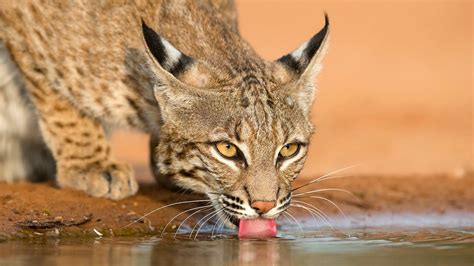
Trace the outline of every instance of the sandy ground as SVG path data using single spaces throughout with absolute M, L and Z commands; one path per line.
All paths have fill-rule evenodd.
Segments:
M 48 183 L 26 183 L 12 184 L 0 183 L 0 238 L 6 239 L 10 238 L 55 236 L 97 236 L 93 229 L 107 236 L 151 234 L 156 236 L 174 215 L 180 212 L 200 205 L 196 203 L 173 206 L 159 211 L 132 225 L 128 225 L 150 211 L 171 203 L 187 200 L 203 199 L 198 195 L 177 193 L 166 191 L 149 182 L 144 182 L 141 186 L 138 195 L 119 201 L 93 198 L 81 192 L 65 189 L 61 190 Z M 324 196 L 333 201 L 343 210 L 350 223 L 356 226 L 361 217 L 366 220 L 363 226 L 377 225 L 378 221 L 370 219 L 378 214 L 390 215 L 434 215 L 438 217 L 448 216 L 454 213 L 474 214 L 474 190 L 465 188 L 474 188 L 474 176 L 471 174 L 465 177 L 445 176 L 417 177 L 413 176 L 399 177 L 381 177 L 373 176 L 340 178 L 313 184 L 300 191 L 306 191 L 323 188 L 339 188 L 349 190 L 353 195 L 342 192 L 321 193 L 312 195 Z M 301 200 L 318 207 L 330 216 L 336 218 L 341 216 L 336 208 L 326 201 L 306 198 L 294 198 L 294 200 Z M 167 230 L 172 233 L 187 215 L 183 215 L 171 223 Z M 299 219 L 310 216 L 302 210 L 292 209 L 292 213 Z M 196 219 L 189 219 L 185 224 L 192 225 L 196 224 Z

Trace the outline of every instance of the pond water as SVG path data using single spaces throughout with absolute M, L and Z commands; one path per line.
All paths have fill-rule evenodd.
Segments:
M 181 235 L 174 239 L 172 235 L 163 237 L 131 238 L 62 239 L 58 238 L 6 241 L 0 244 L 0 265 L 133 265 L 299 265 L 469 265 L 474 266 L 474 229 L 420 229 L 414 230 L 389 228 L 391 229 L 352 229 L 332 231 L 304 231 L 304 237 L 300 231 L 280 233 L 278 238 L 267 240 L 239 240 L 230 234 L 211 237 L 210 234 L 201 234 L 197 240 L 190 240 L 185 236 Z

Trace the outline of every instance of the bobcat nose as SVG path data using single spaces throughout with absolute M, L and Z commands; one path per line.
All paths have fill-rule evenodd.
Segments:
M 274 207 L 275 207 L 276 203 L 276 201 L 256 201 L 252 203 L 251 206 L 258 214 L 264 214 L 266 213 Z

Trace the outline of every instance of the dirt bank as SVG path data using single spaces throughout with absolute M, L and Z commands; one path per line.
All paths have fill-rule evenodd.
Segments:
M 13 237 L 70 236 L 96 236 L 95 228 L 101 235 L 116 235 L 158 234 L 164 225 L 179 212 L 199 205 L 193 204 L 179 205 L 163 209 L 132 225 L 126 226 L 142 215 L 167 204 L 187 200 L 201 199 L 200 195 L 193 195 L 166 191 L 150 183 L 141 184 L 139 195 L 120 201 L 93 198 L 77 191 L 55 188 L 51 183 L 20 183 L 14 184 L 0 183 L 0 238 L 7 239 Z M 452 211 L 474 213 L 474 190 L 465 188 L 474 187 L 474 176 L 470 174 L 463 177 L 438 176 L 422 177 L 411 176 L 401 177 L 379 177 L 373 176 L 344 178 L 325 181 L 308 186 L 300 191 L 324 188 L 339 188 L 351 191 L 355 197 L 343 192 L 327 192 L 320 194 L 337 203 L 349 218 L 365 216 L 369 217 L 379 213 L 391 214 L 417 213 L 442 215 Z M 338 215 L 337 209 L 323 200 L 299 198 L 317 206 L 330 216 Z M 170 225 L 169 230 L 173 231 L 186 216 L 183 215 Z M 302 211 L 294 210 L 297 216 L 307 215 Z

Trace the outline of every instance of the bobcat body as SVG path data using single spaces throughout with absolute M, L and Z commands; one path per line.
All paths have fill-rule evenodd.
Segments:
M 288 207 L 291 196 L 291 183 L 302 169 L 313 128 L 309 116 L 314 96 L 314 80 L 327 44 L 328 19 L 323 29 L 293 52 L 275 61 L 267 61 L 259 57 L 239 33 L 235 6 L 232 1 L 86 1 L 37 1 L 0 7 L 0 119 L 0 175 L 0 179 L 16 179 L 27 176 L 35 176 L 40 168 L 47 176 L 55 166 L 57 185 L 85 191 L 93 196 L 120 199 L 137 193 L 138 185 L 129 166 L 112 158 L 106 136 L 107 128 L 119 127 L 137 130 L 150 134 L 150 154 L 152 170 L 158 181 L 166 186 L 183 188 L 206 194 L 229 219 L 268 218 L 276 217 Z M 5 107 L 13 99 L 20 99 L 18 106 L 25 114 L 22 118 L 15 118 L 16 111 Z M 4 143 L 16 143 L 17 156 L 13 158 Z M 12 165 L 12 160 L 19 164 L 12 170 L 1 165 Z M 17 126 L 24 117 L 28 124 Z

